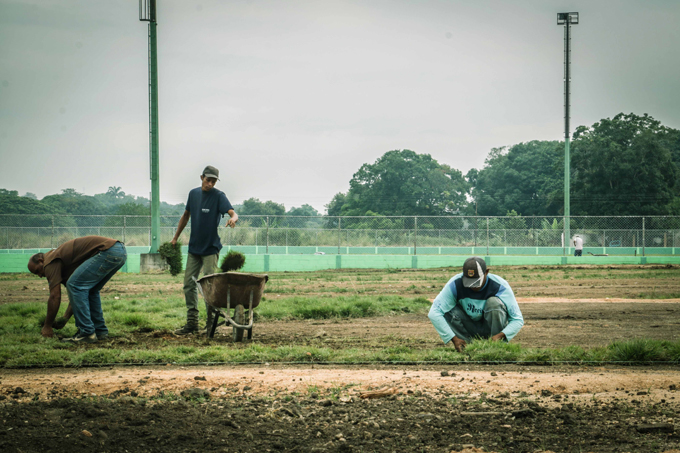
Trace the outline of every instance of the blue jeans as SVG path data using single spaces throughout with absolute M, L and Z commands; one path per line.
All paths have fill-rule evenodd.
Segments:
M 75 323 L 81 334 L 88 335 L 94 333 L 101 334 L 108 333 L 101 306 L 100 290 L 121 267 L 125 264 L 127 257 L 126 249 L 122 243 L 117 242 L 114 246 L 93 256 L 81 264 L 68 279 L 66 285 L 72 310 L 75 318 Z
M 574 254 L 574 256 L 582 256 L 582 248 L 581 250 L 577 249 L 575 249 Z

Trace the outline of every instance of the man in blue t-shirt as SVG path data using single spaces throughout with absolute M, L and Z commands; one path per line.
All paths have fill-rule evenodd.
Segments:
M 489 338 L 495 341 L 510 341 L 519 331 L 524 324 L 523 317 L 511 288 L 507 281 L 494 274 L 490 274 L 483 259 L 479 257 L 471 257 L 465 261 L 462 273 L 452 277 L 434 301 L 428 316 L 444 343 L 451 343 L 460 353 L 474 337 Z
M 174 246 L 191 218 L 191 230 L 184 281 L 184 289 L 187 311 L 187 321 L 186 325 L 174 332 L 179 335 L 185 335 L 198 332 L 199 327 L 198 293 L 196 284 L 192 277 L 198 278 L 202 268 L 204 275 L 216 272 L 219 253 L 222 247 L 218 233 L 219 220 L 227 213 L 230 217 L 225 225 L 233 228 L 238 220 L 238 216 L 224 193 L 214 187 L 218 179 L 219 173 L 218 169 L 212 166 L 206 166 L 201 176 L 201 186 L 190 191 L 184 214 L 180 219 L 177 230 L 171 242 Z M 212 314 L 206 302 L 207 320 L 206 329 L 210 326 Z

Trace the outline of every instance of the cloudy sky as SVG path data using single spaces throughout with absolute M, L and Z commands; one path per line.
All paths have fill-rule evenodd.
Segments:
M 307 203 L 322 211 L 336 192 L 346 192 L 354 171 L 392 149 L 407 149 L 426 154 L 463 172 L 480 167 L 491 148 L 533 140 L 559 140 L 563 135 L 563 27 L 556 25 L 556 12 L 579 11 L 581 23 L 572 28 L 572 128 L 623 112 L 648 113 L 669 127 L 680 128 L 680 26 L 680 3 L 676 0 L 481 0 L 211 1 L 159 0 L 158 36 L 161 199 L 171 203 L 183 202 L 207 163 L 221 169 L 219 186 L 235 204 L 251 197 L 284 203 L 287 209 Z M 119 185 L 127 193 L 149 197 L 147 24 L 138 21 L 138 0 L 0 0 L 0 187 L 45 196 L 69 187 L 91 195 Z

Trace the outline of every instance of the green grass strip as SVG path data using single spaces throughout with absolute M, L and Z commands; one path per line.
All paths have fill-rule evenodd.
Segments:
M 652 363 L 680 363 L 680 341 L 666 341 L 635 339 L 624 342 L 616 342 L 604 347 L 585 349 L 575 346 L 552 349 L 524 348 L 518 345 L 482 340 L 473 341 L 462 354 L 449 347 L 435 347 L 425 350 L 416 350 L 403 345 L 378 349 L 352 348 L 336 350 L 322 347 L 302 346 L 268 346 L 256 344 L 164 346 L 156 349 L 131 349 L 125 350 L 92 346 L 64 347 L 58 343 L 28 344 L 17 345 L 1 352 L 0 359 L 5 368 L 44 366 L 90 366 L 120 364 L 146 364 L 255 363 L 339 363 L 344 364 L 389 363 L 395 364 L 420 363 L 508 363 L 546 365 L 567 362 L 577 364 L 596 363 L 600 364 L 613 363 L 635 364 Z

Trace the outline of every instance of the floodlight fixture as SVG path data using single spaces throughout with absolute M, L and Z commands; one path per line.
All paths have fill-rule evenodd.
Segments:
M 139 0 L 139 20 L 142 21 L 152 22 L 156 22 L 156 0 Z
M 569 23 L 575 25 L 579 23 L 579 12 L 566 12 L 564 13 L 557 13 L 557 25 L 563 25 Z
M 557 13 L 557 25 L 564 25 L 564 112 L 564 121 L 565 150 L 564 163 L 564 231 L 563 248 L 565 252 L 569 249 L 571 244 L 570 237 L 570 133 L 570 82 L 571 78 L 570 71 L 571 39 L 571 35 L 570 31 L 571 25 L 575 25 L 579 23 L 579 12 L 564 12 L 562 13 Z

